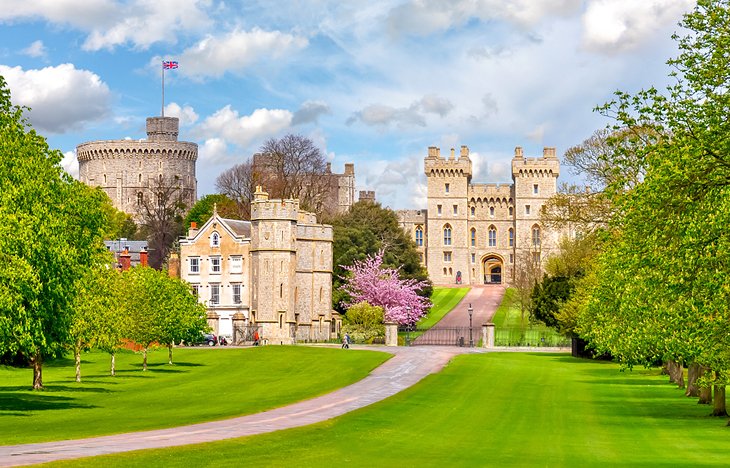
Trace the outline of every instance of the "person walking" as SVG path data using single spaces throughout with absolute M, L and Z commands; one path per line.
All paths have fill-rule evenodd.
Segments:
M 349 349 L 350 339 L 349 334 L 347 333 L 344 334 L 342 341 L 342 348 L 345 349 Z

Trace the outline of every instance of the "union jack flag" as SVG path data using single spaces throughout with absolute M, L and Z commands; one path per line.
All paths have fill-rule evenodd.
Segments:
M 176 61 L 163 61 L 162 63 L 163 69 L 177 69 L 178 67 L 178 62 Z

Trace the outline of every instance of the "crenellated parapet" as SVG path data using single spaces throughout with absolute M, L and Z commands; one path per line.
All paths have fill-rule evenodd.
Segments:
M 514 188 L 512 184 L 503 184 L 487 183 L 485 184 L 473 184 L 469 186 L 468 195 L 470 203 L 488 203 L 492 204 L 499 203 L 512 205 L 514 197 Z
M 196 162 L 198 153 L 198 145 L 190 142 L 153 142 L 145 140 L 101 140 L 83 143 L 77 146 L 77 158 L 80 163 L 90 161 L 109 159 L 133 160 L 140 159 L 175 159 Z
M 430 177 L 444 177 L 465 176 L 469 178 L 472 176 L 472 163 L 469 157 L 469 150 L 467 146 L 462 146 L 458 158 L 456 158 L 455 151 L 452 147 L 449 158 L 442 158 L 440 154 L 440 148 L 436 147 L 428 147 L 428 155 L 424 160 L 425 174 Z
M 547 177 L 558 178 L 560 170 L 560 163 L 556 155 L 556 149 L 553 147 L 545 147 L 543 150 L 543 156 L 538 158 L 525 158 L 521 147 L 516 147 L 514 156 L 512 160 L 512 173 L 514 178 L 526 176 L 529 177 Z

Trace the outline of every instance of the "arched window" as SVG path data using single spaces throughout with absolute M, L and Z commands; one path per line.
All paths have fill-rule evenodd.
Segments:
M 492 225 L 492 226 L 489 227 L 488 238 L 488 245 L 491 247 L 495 247 L 496 245 L 497 232 L 496 227 Z
M 495 209 L 493 206 L 489 208 L 489 212 L 491 217 L 494 217 L 495 213 Z
M 508 212 L 509 216 L 513 216 L 513 207 L 509 207 L 508 210 Z
M 514 231 L 511 227 L 509 230 L 509 247 L 514 247 Z
M 471 244 L 472 248 L 476 246 L 476 229 L 474 228 L 472 228 L 470 232 Z
M 213 232 L 211 236 L 211 247 L 219 247 L 220 245 L 220 237 L 218 233 L 217 232 Z
M 473 218 L 475 215 L 475 208 L 476 207 L 472 206 L 470 208 L 470 213 Z
M 423 228 L 420 226 L 418 226 L 415 231 L 415 241 L 417 246 L 423 246 Z
M 448 224 L 446 225 L 445 225 L 443 230 L 444 238 L 444 244 L 445 246 L 449 246 L 451 245 L 452 235 L 452 230 L 451 226 Z
M 532 244 L 535 248 L 540 246 L 540 227 L 536 225 L 534 225 L 532 229 Z

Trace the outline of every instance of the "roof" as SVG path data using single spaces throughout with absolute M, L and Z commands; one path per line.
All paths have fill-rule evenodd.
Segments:
M 108 250 L 117 253 L 124 251 L 126 249 L 131 253 L 138 253 L 144 249 L 147 250 L 148 242 L 145 240 L 140 241 L 136 240 L 117 239 L 115 240 L 105 240 L 104 243 Z
M 250 238 L 251 234 L 251 222 L 247 221 L 231 219 L 220 218 L 237 236 L 241 236 L 245 238 Z

